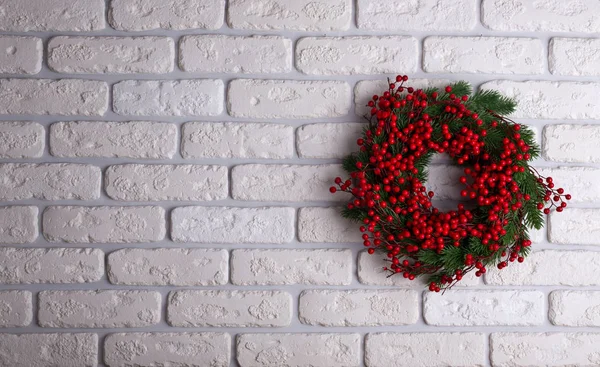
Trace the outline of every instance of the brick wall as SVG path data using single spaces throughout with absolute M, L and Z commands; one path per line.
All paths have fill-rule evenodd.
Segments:
M 489 0 L 0 0 L 0 367 L 55 366 L 319 366 L 590 366 L 600 364 L 600 236 L 600 148 L 600 78 L 600 3 L 595 0 L 560 1 Z M 362 253 L 358 229 L 336 214 L 345 197 L 327 192 L 333 178 L 341 173 L 340 158 L 354 149 L 367 99 L 386 85 L 384 77 L 408 73 L 417 87 L 440 85 L 463 78 L 478 88 L 495 88 L 521 101 L 514 118 L 536 129 L 544 156 L 534 165 L 555 177 L 573 196 L 573 209 L 548 219 L 548 230 L 534 233 L 535 251 L 525 263 L 479 278 L 467 277 L 460 286 L 443 295 L 424 292 L 421 284 L 381 273 L 382 258 Z M 458 199 L 457 170 L 441 158 L 432 165 L 430 186 L 445 202 Z

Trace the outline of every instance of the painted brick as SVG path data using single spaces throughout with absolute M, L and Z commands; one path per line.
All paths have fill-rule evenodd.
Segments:
M 565 251 L 545 250 L 531 253 L 525 260 L 525 262 L 520 264 L 514 264 L 500 271 L 494 269 L 490 269 L 485 277 L 486 284 L 493 285 L 551 285 L 574 286 L 589 286 L 600 285 L 600 281 L 596 275 L 600 272 L 600 252 L 584 251 Z M 577 271 L 565 276 L 563 272 L 557 271 L 555 269 L 568 269 L 577 267 Z
M 0 50 L 5 50 L 5 52 L 0 52 L 0 73 L 11 74 L 36 74 L 40 72 L 42 65 L 43 47 L 41 38 L 31 37 L 7 36 L 0 36 Z M 1 20 L 2 15 L 0 15 Z
M 252 36 L 248 37 L 216 35 L 201 35 L 197 36 L 183 36 L 179 45 L 179 66 L 183 71 L 192 72 L 223 73 L 283 73 L 291 71 L 292 61 L 292 41 L 287 38 L 272 36 Z
M 459 182 L 460 177 L 465 175 L 464 172 L 464 168 L 459 166 L 441 165 L 430 165 L 428 169 L 428 176 L 426 184 L 427 189 L 433 191 L 435 195 L 434 200 L 462 200 L 460 192 L 467 187 Z
M 17 0 L 0 0 L 0 6 L 3 10 L 0 14 L 0 30 L 5 31 L 17 32 L 38 31 L 97 31 L 105 28 L 105 1 L 101 0 L 47 0 L 41 3 Z
M 483 37 L 429 37 L 424 40 L 423 51 L 423 67 L 426 72 L 436 73 L 480 73 L 503 74 L 543 74 L 545 66 L 545 54 L 541 40 L 530 38 Z M 490 52 L 476 52 L 483 49 Z
M 424 289 L 427 285 L 425 279 L 421 278 L 417 278 L 412 281 L 405 278 L 400 274 L 389 276 L 389 272 L 382 269 L 389 264 L 387 257 L 382 253 L 368 254 L 366 250 L 359 252 L 357 265 L 358 277 L 359 282 L 366 285 L 393 286 L 398 286 Z M 480 279 L 471 272 L 466 275 L 455 287 L 470 286 L 476 286 L 480 284 Z
M 320 75 L 369 74 L 393 73 L 399 70 L 406 72 L 415 72 L 417 68 L 418 55 L 417 48 L 417 40 L 412 37 L 389 36 L 385 37 L 368 37 L 308 37 L 300 39 L 296 46 L 296 66 L 299 71 L 306 74 Z
M 292 298 L 289 293 L 277 291 L 208 291 L 185 290 L 170 292 L 167 307 L 167 321 L 171 326 L 180 327 L 282 327 L 290 325 L 292 317 Z
M 155 206 L 130 206 L 126 207 L 106 206 L 89 207 L 77 206 L 50 206 L 43 212 L 43 233 L 45 238 L 51 242 L 84 243 L 124 243 L 153 242 L 163 240 L 166 232 L 165 212 L 163 208 Z
M 553 243 L 563 244 L 586 245 L 600 245 L 600 238 L 597 237 L 600 233 L 600 209 L 586 209 L 568 208 L 565 212 L 561 213 L 553 212 L 550 216 L 548 231 L 549 241 Z
M 543 177 L 552 177 L 557 188 L 564 188 L 566 194 L 571 194 L 572 198 L 568 203 L 587 203 L 600 202 L 600 188 L 596 184 L 600 178 L 600 170 L 592 167 L 560 167 L 556 168 L 537 168 L 537 170 Z M 565 215 L 570 216 L 570 214 Z
M 206 366 L 217 367 L 226 367 L 230 366 L 231 350 L 231 338 L 229 334 L 221 333 L 203 332 L 205 333 L 118 333 L 107 336 L 104 342 L 104 360 L 107 366 L 112 367 L 146 366 L 171 366 L 202 367 Z
M 184 158 L 242 158 L 275 159 L 292 158 L 294 145 L 293 126 L 280 124 L 246 123 L 233 122 L 229 123 L 209 122 L 190 122 L 183 125 L 182 132 L 182 142 L 181 153 Z
M 298 237 L 301 242 L 310 242 L 314 243 L 329 242 L 355 243 L 362 242 L 361 235 L 358 224 L 341 216 L 342 207 L 308 207 L 299 209 L 298 220 Z
M 352 254 L 350 250 L 324 249 L 312 249 L 308 250 L 292 249 L 261 249 L 249 250 L 240 249 L 232 251 L 231 264 L 231 282 L 236 285 L 289 285 L 294 284 L 317 285 L 350 285 L 352 277 Z
M 174 43 L 171 38 L 161 37 L 77 37 L 59 36 L 51 39 L 48 44 L 48 65 L 51 70 L 61 73 L 83 73 L 87 74 L 98 73 L 120 74 L 125 73 L 147 73 L 158 74 L 171 72 L 174 68 Z
M 47 283 L 86 283 L 99 281 L 104 274 L 104 254 L 100 249 L 56 248 L 0 248 L 0 284 L 24 284 Z
M 526 81 L 522 82 L 503 80 L 498 80 L 485 83 L 479 88 L 484 90 L 494 89 L 519 102 L 516 110 L 512 117 L 519 118 L 544 119 L 600 119 L 600 105 L 596 104 L 597 96 L 597 91 L 600 87 L 600 83 L 584 82 L 562 82 L 540 81 Z
M 10 201 L 15 200 L 37 199 L 48 200 L 62 200 L 66 199 L 81 200 L 92 200 L 100 197 L 101 173 L 99 167 L 81 164 L 27 164 L 8 163 L 0 165 L 0 177 L 5 178 L 0 184 L 0 200 Z
M 182 165 L 157 165 L 125 164 L 110 166 L 105 172 L 105 187 L 107 195 L 113 199 L 124 201 L 150 201 L 173 200 L 204 201 L 225 199 L 228 195 L 228 171 L 226 166 Z
M 556 37 L 551 39 L 549 47 L 549 68 L 552 73 L 556 75 L 581 76 L 600 76 L 600 39 L 564 38 Z
M 551 292 L 549 298 L 549 318 L 552 324 L 562 326 L 600 326 L 600 291 L 573 291 L 561 290 Z
M 600 333 L 492 333 L 490 339 L 490 354 L 492 365 L 496 367 L 519 367 L 545 365 L 549 367 L 562 367 L 575 366 L 588 367 L 597 366 L 600 362 L 599 355 Z
M 486 345 L 487 341 L 486 335 L 482 333 L 368 333 L 365 339 L 365 363 L 367 367 L 380 367 L 389 366 L 389 361 L 394 361 L 394 365 L 400 367 L 408 367 L 419 366 L 426 367 L 449 366 L 466 366 L 481 367 L 487 365 Z
M 538 32 L 542 31 L 561 32 L 578 32 L 591 33 L 600 32 L 600 19 L 594 15 L 600 12 L 600 4 L 588 1 L 582 1 L 566 4 L 558 0 L 548 0 L 542 3 L 523 0 L 500 1 L 494 0 L 483 0 L 481 6 L 482 23 L 487 28 L 498 31 L 527 31 Z
M 352 21 L 352 0 L 299 0 L 275 3 L 268 0 L 231 0 L 228 4 L 227 21 L 230 27 L 234 28 L 256 30 L 276 30 L 285 29 L 303 31 L 319 31 L 348 30 Z
M 97 334 L 85 333 L 60 333 L 24 334 L 20 335 L 3 333 L 0 336 L 0 353 L 3 365 L 17 367 L 39 367 L 50 366 L 73 367 L 93 367 L 97 366 L 98 353 L 98 338 Z
M 493 291 L 473 290 L 450 290 L 443 293 L 424 292 L 424 303 L 423 312 L 426 323 L 430 325 L 443 326 L 489 326 L 493 325 L 512 326 L 525 326 L 542 325 L 546 319 L 544 294 L 538 291 L 504 290 Z
M 238 79 L 230 82 L 227 97 L 227 106 L 230 115 L 236 117 L 261 118 L 287 118 L 296 119 L 343 116 L 348 113 L 350 106 L 350 87 L 347 82 L 335 81 L 312 81 L 278 80 Z
M 133 80 L 119 82 L 113 86 L 113 109 L 116 114 L 128 116 L 212 116 L 221 114 L 223 107 L 224 86 L 222 80 L 202 79 L 194 80 L 169 80 L 159 81 Z
M 477 8 L 474 1 L 466 0 L 445 1 L 441 2 L 437 0 L 424 0 L 407 2 L 403 0 L 357 0 L 357 25 L 359 29 L 376 30 L 405 31 L 467 31 L 473 29 L 478 22 Z
M 156 324 L 160 321 L 161 307 L 161 296 L 159 292 L 143 291 L 126 291 L 107 290 L 103 291 L 43 291 L 38 294 L 38 322 L 40 326 L 51 328 L 105 328 L 128 327 L 142 327 Z
M 108 87 L 106 82 L 88 80 L 70 79 L 55 80 L 45 79 L 0 79 L 0 101 L 0 115 L 6 114 L 19 115 L 68 115 L 101 116 L 108 110 Z
M 180 207 L 173 210 L 171 214 L 171 238 L 176 242 L 217 243 L 268 243 L 281 244 L 290 242 L 294 239 L 295 225 L 295 210 L 291 208 L 274 207 L 266 208 L 202 207 Z
M 278 365 L 292 367 L 301 367 L 305 366 L 318 367 L 358 367 L 360 363 L 360 334 L 327 333 L 287 334 L 280 333 L 270 334 L 260 333 L 262 334 L 239 334 L 236 341 L 237 358 L 241 367 L 255 367 L 269 365 Z M 278 346 L 275 350 L 273 346 Z
M 318 123 L 304 125 L 298 128 L 296 132 L 296 147 L 300 158 L 342 158 L 350 154 L 358 149 L 356 142 L 361 136 L 366 124 L 360 123 Z
M 117 30 L 132 31 L 140 31 L 158 29 L 176 30 L 197 29 L 220 29 L 223 23 L 225 7 L 225 0 L 146 0 L 133 3 L 129 0 L 112 0 L 109 7 L 108 19 L 111 26 Z
M 340 165 L 335 164 L 327 165 L 271 165 L 249 164 L 237 166 L 232 169 L 232 195 L 235 200 L 243 200 L 288 202 L 295 201 L 345 201 L 351 198 L 349 194 L 341 192 L 334 195 L 329 192 L 329 187 L 333 185 L 335 177 L 347 175 Z
M 8 121 L 6 122 L 0 122 L 0 158 L 37 158 L 43 155 L 45 144 L 45 130 L 43 126 L 34 122 Z
M 389 89 L 388 81 L 380 79 L 374 80 L 364 80 L 357 83 L 354 90 L 355 114 L 362 117 L 366 115 L 370 117 L 370 112 L 371 108 L 366 106 L 374 94 L 380 95 Z M 412 87 L 416 89 L 423 89 L 433 87 L 439 88 L 444 87 L 452 82 L 447 79 L 410 79 L 405 84 L 406 87 Z
M 32 295 L 30 291 L 15 290 L 11 291 L 0 291 L 0 313 L 2 317 L 0 320 L 0 328 L 7 327 L 18 327 L 27 326 L 31 323 L 33 316 L 32 307 Z
M 548 125 L 544 127 L 543 134 L 543 154 L 545 159 L 550 161 L 563 162 L 596 163 L 600 163 L 600 152 L 597 148 L 597 139 L 600 139 L 600 126 L 592 125 L 579 125 L 557 124 L 555 125 Z
M 4 206 L 0 208 L 0 244 L 9 244 L 7 243 L 18 244 L 29 243 L 33 242 L 37 239 L 39 230 L 38 227 L 38 208 L 33 206 Z
M 111 284 L 126 285 L 148 285 L 203 286 L 223 285 L 227 283 L 229 267 L 229 256 L 227 250 L 206 249 L 156 248 L 158 249 L 121 249 L 108 254 L 108 263 L 107 274 Z
M 367 326 L 404 325 L 416 323 L 419 317 L 418 292 L 410 290 L 306 290 L 301 293 L 299 300 L 299 318 L 302 323 L 310 325 L 316 325 L 328 327 L 343 326 Z
M 145 122 L 141 121 L 121 122 L 78 121 L 58 122 L 50 125 L 50 151 L 52 155 L 59 157 L 96 157 L 150 159 L 162 159 L 171 158 L 175 155 L 177 148 L 177 128 L 174 124 L 159 122 Z

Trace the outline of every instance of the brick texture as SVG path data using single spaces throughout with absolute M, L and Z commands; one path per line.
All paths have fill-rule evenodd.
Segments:
M 108 207 L 92 207 L 54 206 L 45 210 L 43 214 L 43 230 L 45 238 L 51 242 L 88 243 L 118 243 L 151 242 L 162 240 L 165 235 L 165 212 L 163 208 L 154 206 Z
M 534 325 L 540 325 L 545 321 L 544 304 L 544 293 L 536 291 L 485 291 L 457 290 L 444 292 L 444 295 L 432 293 L 425 294 L 423 311 L 425 320 L 430 325 L 462 326 L 503 325 L 507 326 Z
M 29 243 L 33 242 L 37 239 L 39 230 L 38 225 L 38 208 L 33 206 L 7 206 L 5 207 L 0 207 L 0 244 L 16 244 Z
M 222 207 L 181 207 L 174 210 L 171 216 L 171 236 L 175 242 L 226 243 L 288 243 L 294 238 L 294 210 L 290 208 L 244 208 Z
M 28 326 L 31 322 L 33 318 L 32 306 L 32 293 L 27 291 L 16 291 L 0 291 L 0 308 L 2 311 L 2 318 L 0 321 L 0 327 L 19 327 Z
M 232 178 L 232 198 L 239 200 L 272 201 L 284 202 L 295 201 L 336 201 L 347 200 L 350 196 L 345 194 L 332 195 L 328 190 L 336 176 L 345 176 L 345 173 L 340 165 L 269 165 L 249 164 L 234 167 L 231 174 Z
M 98 73 L 148 73 L 157 74 L 171 72 L 174 66 L 174 43 L 172 39 L 163 37 L 54 37 L 48 43 L 48 66 L 54 71 L 62 73 L 83 73 L 87 74 Z
M 164 159 L 173 157 L 177 149 L 177 127 L 173 124 L 158 122 L 144 122 L 140 121 L 122 122 L 75 121 L 71 122 L 58 122 L 51 125 L 50 130 L 50 151 L 52 155 L 59 157 L 91 157 L 153 159 Z
M 352 16 L 352 0 L 299 0 L 291 2 L 284 2 L 274 3 L 267 0 L 231 0 L 229 4 L 227 17 L 229 26 L 235 28 L 253 30 L 276 30 L 285 29 L 303 31 L 314 31 L 345 30 L 349 28 Z
M 0 158 L 37 158 L 43 156 L 45 145 L 45 130 L 43 126 L 37 123 L 29 122 L 13 121 L 15 122 L 0 122 Z
M 291 158 L 293 154 L 294 139 L 293 134 L 293 127 L 283 124 L 240 123 L 195 122 L 185 123 L 182 129 L 181 153 L 184 158 L 245 158 L 268 159 L 278 159 Z
M 107 195 L 116 200 L 127 201 L 158 201 L 171 200 L 204 201 L 226 199 L 228 192 L 228 175 L 226 167 L 218 166 L 188 165 L 146 165 L 131 164 L 127 165 L 115 165 L 108 168 L 105 173 L 105 187 Z M 146 184 L 151 181 L 151 185 Z
M 108 19 L 111 26 L 117 30 L 132 31 L 140 31 L 158 29 L 175 30 L 198 29 L 219 29 L 223 23 L 225 0 L 211 0 L 207 1 L 191 0 L 146 0 L 139 3 L 133 4 L 126 0 L 112 0 L 110 4 Z
M 0 247 L 0 284 L 23 284 L 46 283 L 86 283 L 99 281 L 104 276 L 104 254 L 100 249 L 62 248 L 18 248 Z
M 484 366 L 487 359 L 485 352 L 486 337 L 483 333 L 369 333 L 365 339 L 365 364 L 369 367 L 381 367 L 388 366 L 390 360 L 397 361 L 396 365 L 404 367 L 417 366 L 433 367 L 438 366 Z M 458 349 L 461 353 L 454 353 Z
M 179 64 L 182 70 L 192 72 L 239 73 L 282 73 L 291 71 L 292 61 L 292 41 L 286 38 L 269 36 L 235 37 L 216 35 L 206 35 L 202 36 L 184 36 L 180 42 L 179 51 Z
M 477 21 L 477 15 L 475 3 L 468 0 L 446 1 L 442 3 L 436 0 L 426 0 L 415 2 L 406 2 L 402 0 L 385 1 L 381 0 L 357 0 L 357 24 L 358 28 L 366 30 L 407 31 L 468 31 L 474 28 Z
M 230 365 L 231 351 L 230 353 L 231 337 L 226 333 L 205 332 L 201 333 L 119 333 L 111 334 L 104 340 L 104 361 L 108 367 L 127 367 L 133 364 L 148 366 L 168 365 L 198 367 L 203 366 L 226 367 Z
M 127 116 L 211 116 L 220 114 L 224 108 L 222 99 L 224 88 L 223 82 L 219 80 L 208 80 L 196 79 L 194 80 L 160 81 L 124 81 L 113 85 L 113 108 L 116 114 Z
M 593 14 L 600 10 L 600 4 L 584 2 L 575 3 L 568 7 L 558 0 L 549 0 L 544 4 L 520 0 L 508 1 L 482 0 L 482 24 L 493 31 L 540 31 L 563 32 L 577 32 L 594 33 L 600 31 L 600 22 Z
M 432 72 L 500 74 L 542 74 L 544 67 L 544 58 L 542 42 L 536 39 L 526 38 L 484 37 L 428 37 L 425 41 L 423 47 L 424 62 L 423 67 L 428 72 Z M 478 52 L 483 49 L 494 51 L 492 52 Z
M 564 38 L 556 37 L 551 40 L 549 47 L 549 68 L 552 73 L 558 75 L 581 76 L 600 76 L 600 40 L 596 39 Z
M 231 367 L 254 367 L 600 366 L 600 310 L 600 148 L 600 16 L 598 0 L 0 0 L 0 366 L 14 367 Z M 426 276 L 413 281 L 388 270 L 390 259 L 380 252 L 369 255 L 357 223 L 339 215 L 353 195 L 328 192 L 336 177 L 349 178 L 342 160 L 354 152 L 371 115 L 368 102 L 387 89 L 397 74 L 410 76 L 405 88 L 441 88 L 463 79 L 476 91 L 497 90 L 519 102 L 510 118 L 533 129 L 542 152 L 531 165 L 573 196 L 565 212 L 544 216 L 545 228 L 529 231 L 533 251 L 522 264 L 516 261 L 501 271 L 490 265 L 482 278 L 470 273 L 444 294 L 428 293 Z M 443 153 L 429 163 L 426 189 L 434 191 L 433 205 L 443 211 L 472 204 L 461 197 L 463 169 Z
M 281 327 L 290 325 L 292 314 L 292 298 L 289 293 L 276 291 L 177 291 L 170 293 L 167 305 L 167 320 L 170 325 L 178 327 Z
M 236 117 L 263 118 L 286 118 L 299 119 L 336 117 L 346 115 L 350 107 L 350 88 L 347 83 L 335 81 L 310 81 L 276 80 L 239 79 L 230 82 L 227 98 L 228 110 L 230 115 Z
M 285 365 L 298 367 L 308 365 L 316 367 L 359 367 L 359 334 L 340 334 L 312 333 L 310 334 L 242 334 L 237 338 L 236 347 L 239 362 L 242 367 L 256 366 L 256 360 L 276 361 Z M 276 355 L 272 349 L 272 345 L 278 345 Z
M 42 67 L 43 49 L 41 38 L 32 37 L 0 36 L 0 49 L 5 50 L 5 52 L 0 53 L 0 73 L 13 74 L 36 74 L 40 72 Z
M 60 80 L 40 79 L 0 79 L 0 89 L 3 93 L 0 97 L 0 115 L 67 115 L 100 116 L 104 115 L 108 108 L 108 83 L 92 80 L 64 79 Z
M 542 363 L 547 366 L 581 366 L 590 367 L 598 364 L 598 344 L 600 340 L 600 333 L 580 333 L 493 333 L 490 339 L 491 359 L 493 366 L 505 367 L 512 366 L 527 366 Z M 522 349 L 518 347 L 526 344 L 530 348 Z
M 231 264 L 232 268 L 231 277 L 232 283 L 238 285 L 287 285 L 291 284 L 336 285 L 348 285 L 351 281 L 351 270 L 350 266 L 351 252 L 347 250 L 322 249 L 316 250 L 294 250 L 275 249 L 271 250 L 236 250 L 232 252 Z
M 351 74 L 369 74 L 392 73 L 399 69 L 408 72 L 415 72 L 417 64 L 417 42 L 415 38 L 409 37 L 307 37 L 299 40 L 296 46 L 296 66 L 298 70 L 306 74 L 324 75 Z
M 0 165 L 0 176 L 4 177 L 0 185 L 0 200 L 9 201 L 32 199 L 53 200 L 93 200 L 99 198 L 101 185 L 101 173 L 99 167 L 81 164 L 24 164 L 8 163 Z
M 302 291 L 299 300 L 299 318 L 302 323 L 310 325 L 318 325 L 327 327 L 344 326 L 370 326 L 415 324 L 418 318 L 418 297 L 416 291 L 406 290 L 379 291 L 371 290 L 351 290 L 347 291 L 325 290 Z
M 600 285 L 600 281 L 593 275 L 600 270 L 598 265 L 599 257 L 599 253 L 590 251 L 566 251 L 544 250 L 535 252 L 528 256 L 527 261 L 521 264 L 516 264 L 500 271 L 492 269 L 486 276 L 486 283 L 492 285 L 512 285 L 517 286 L 526 285 L 585 286 Z M 571 276 L 565 277 L 554 269 L 565 267 L 576 266 L 580 270 Z
M 108 254 L 107 275 L 111 283 L 122 285 L 167 285 L 190 286 L 222 285 L 227 283 L 228 277 L 228 254 L 227 250 L 207 249 L 189 249 L 160 248 L 156 249 L 122 249 Z
M 107 328 L 130 327 L 142 327 L 156 324 L 160 321 L 161 297 L 158 292 L 142 291 L 112 291 L 45 291 L 40 293 L 38 297 L 39 308 L 38 319 L 40 326 L 50 328 Z
M 1 0 L 0 7 L 4 10 L 0 15 L 0 30 L 5 31 L 17 32 L 36 31 L 95 31 L 104 29 L 106 24 L 104 17 L 105 9 L 105 2 L 102 0 L 49 0 L 42 3 L 14 0 Z
M 21 335 L 2 333 L 0 336 L 0 353 L 3 357 L 2 362 L 8 366 L 29 366 L 33 367 L 44 366 L 58 366 L 73 367 L 77 366 L 88 367 L 93 367 L 97 365 L 98 353 L 98 338 L 97 334 L 87 333 L 50 333 L 36 334 L 30 333 Z

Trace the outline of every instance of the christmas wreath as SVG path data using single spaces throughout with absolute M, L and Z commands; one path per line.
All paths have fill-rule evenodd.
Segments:
M 371 109 L 363 136 L 357 140 L 359 150 L 344 159 L 343 166 L 350 176 L 347 180 L 337 177 L 330 191 L 334 193 L 341 191 L 351 193 L 353 198 L 341 212 L 344 217 L 361 222 L 360 232 L 370 255 L 380 250 L 387 254 L 388 263 L 384 268 L 390 276 L 396 274 L 412 280 L 420 276 L 428 276 L 429 290 L 438 292 L 455 284 L 473 270 L 478 278 L 492 265 L 502 270 L 514 261 L 523 262 L 530 251 L 529 229 L 543 227 L 543 214 L 549 214 L 552 208 L 561 213 L 571 197 L 555 185 L 551 177 L 543 177 L 527 163 L 539 155 L 539 148 L 530 129 L 505 117 L 515 110 L 516 102 L 494 90 L 485 90 L 474 93 L 467 82 L 458 82 L 443 88 L 414 89 L 405 85 L 409 77 L 399 75 L 381 95 L 374 95 L 368 105 Z M 445 153 L 458 165 L 464 167 L 464 175 L 459 178 L 464 187 L 460 194 L 466 201 L 458 204 L 456 210 L 442 211 L 432 205 L 435 193 L 426 189 L 427 168 L 435 153 Z

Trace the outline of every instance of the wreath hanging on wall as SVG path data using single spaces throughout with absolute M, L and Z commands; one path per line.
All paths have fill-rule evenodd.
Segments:
M 349 175 L 349 179 L 336 178 L 331 193 L 341 191 L 351 193 L 353 198 L 342 211 L 343 216 L 361 223 L 360 230 L 369 253 L 385 252 L 388 264 L 383 268 L 391 275 L 402 276 L 411 280 L 423 276 L 428 276 L 429 290 L 438 292 L 454 285 L 472 270 L 480 278 L 491 265 L 502 269 L 515 261 L 522 262 L 530 251 L 529 229 L 543 227 L 543 214 L 549 214 L 551 209 L 562 212 L 571 196 L 555 186 L 552 177 L 542 177 L 528 162 L 538 157 L 540 152 L 532 130 L 505 117 L 515 110 L 516 102 L 493 90 L 473 92 L 468 82 L 458 82 L 439 90 L 432 88 L 423 90 L 405 86 L 409 77 L 399 75 L 381 95 L 374 95 L 367 105 L 371 108 L 368 126 L 357 143 L 359 150 L 344 159 L 343 166 Z M 456 210 L 442 211 L 432 205 L 435 193 L 426 189 L 427 168 L 435 153 L 445 153 L 458 165 L 465 168 L 459 182 L 465 186 L 460 195 L 467 201 L 458 204 Z

